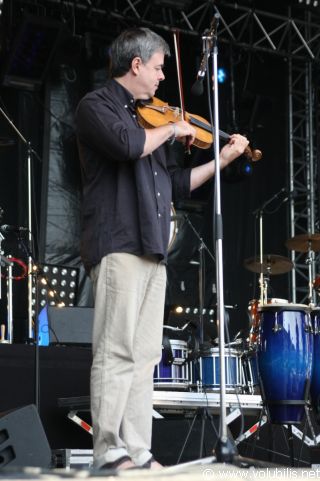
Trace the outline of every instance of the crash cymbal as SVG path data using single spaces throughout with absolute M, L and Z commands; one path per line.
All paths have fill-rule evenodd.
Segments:
M 267 254 L 263 256 L 262 273 L 265 274 L 274 275 L 286 273 L 292 270 L 293 266 L 292 262 L 289 258 L 278 255 Z M 261 273 L 261 266 L 259 257 L 253 257 L 251 258 L 247 258 L 244 262 L 244 267 L 249 270 L 256 273 Z
M 308 252 L 309 249 L 315 252 L 320 250 L 320 234 L 318 233 L 311 234 L 309 233 L 297 235 L 289 239 L 285 243 L 288 249 L 293 250 L 300 252 Z

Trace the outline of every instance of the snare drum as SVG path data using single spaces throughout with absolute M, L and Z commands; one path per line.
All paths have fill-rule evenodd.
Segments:
M 262 394 L 268 408 L 271 422 L 278 423 L 297 423 L 301 421 L 304 413 L 305 400 L 307 388 L 311 377 L 313 354 L 313 340 L 309 308 L 304 304 L 283 304 L 265 305 L 259 308 L 261 321 L 260 332 L 260 340 L 257 351 L 259 375 L 261 380 Z
M 188 355 L 187 342 L 180 340 L 173 340 L 169 340 L 172 353 L 172 363 L 171 360 L 171 352 L 169 357 L 163 346 L 162 358 L 159 364 L 155 367 L 154 374 L 154 389 L 165 389 L 170 390 L 179 389 L 186 390 L 190 384 L 189 375 L 189 366 L 187 361 Z
M 198 386 L 198 389 L 205 391 L 213 392 L 220 391 L 220 355 L 219 348 L 211 348 L 201 354 L 200 358 L 194 361 L 192 367 L 192 384 Z M 225 353 L 226 392 L 231 393 L 240 392 L 243 379 L 240 356 L 238 350 L 226 348 Z

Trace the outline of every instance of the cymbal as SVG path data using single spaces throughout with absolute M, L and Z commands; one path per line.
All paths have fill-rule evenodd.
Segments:
M 260 259 L 259 257 L 253 257 L 245 259 L 244 263 L 244 267 L 249 270 L 256 273 L 261 273 L 261 268 L 262 266 L 262 273 L 265 274 L 274 275 L 286 273 L 292 270 L 293 266 L 292 262 L 289 258 L 278 255 L 268 254 L 263 256 L 263 263 L 261 267 Z
M 309 248 L 313 251 L 320 251 L 320 234 L 318 233 L 311 234 L 309 233 L 297 235 L 287 240 L 285 244 L 289 250 L 294 250 L 300 252 L 308 252 Z

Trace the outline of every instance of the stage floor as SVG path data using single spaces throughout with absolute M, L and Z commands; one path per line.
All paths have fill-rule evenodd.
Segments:
M 2 480 L 21 480 L 57 481 L 62 478 L 78 480 L 100 478 L 131 480 L 162 481 L 204 481 L 211 480 L 220 481 L 228 479 L 241 480 L 246 479 L 250 481 L 261 479 L 272 479 L 276 478 L 284 480 L 288 480 L 293 478 L 298 481 L 310 478 L 320 478 L 320 467 L 316 466 L 312 469 L 276 466 L 271 464 L 267 465 L 244 464 L 244 466 L 235 464 L 227 464 L 217 463 L 213 457 L 209 457 L 192 463 L 186 463 L 175 466 L 167 467 L 157 470 L 149 470 L 135 469 L 118 472 L 112 471 L 104 471 L 96 472 L 88 470 L 71 470 L 59 469 L 48 471 L 41 470 L 36 468 L 26 468 L 22 470 L 4 469 L 0 474 Z

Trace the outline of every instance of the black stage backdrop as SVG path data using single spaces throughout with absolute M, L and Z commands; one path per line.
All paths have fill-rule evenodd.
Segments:
M 249 328 L 247 309 L 250 300 L 258 297 L 258 276 L 243 267 L 244 259 L 259 254 L 259 224 L 254 212 L 276 193 L 287 185 L 287 67 L 284 60 L 265 53 L 246 52 L 227 45 L 220 45 L 218 63 L 227 69 L 227 80 L 219 88 L 220 128 L 230 133 L 236 131 L 247 135 L 253 148 L 262 149 L 263 159 L 252 166 L 252 175 L 234 179 L 234 171 L 222 174 L 222 188 L 224 292 L 225 304 L 235 307 L 229 311 L 231 337 L 242 328 L 246 337 Z M 42 163 L 33 155 L 33 216 L 36 260 L 53 264 L 81 266 L 79 255 L 80 211 L 81 199 L 79 167 L 73 127 L 73 115 L 78 102 L 85 92 L 103 84 L 106 75 L 105 70 L 107 46 L 122 26 L 110 25 L 100 43 L 99 56 L 90 54 L 82 36 L 68 38 L 58 48 L 46 80 L 36 92 L 9 87 L 0 87 L 1 105 L 42 158 Z M 191 227 L 190 222 L 215 257 L 213 237 L 213 183 L 209 183 L 193 193 L 190 200 L 175 204 L 178 231 L 169 256 L 167 307 L 178 304 L 187 307 L 199 306 L 199 238 Z M 1 115 L 0 126 L 1 145 L 0 205 L 5 212 L 1 223 L 27 226 L 27 202 L 26 147 Z M 181 42 L 186 111 L 208 117 L 208 103 L 206 93 L 199 97 L 192 96 L 191 87 L 195 79 L 201 50 L 200 40 L 182 34 Z M 264 217 L 264 253 L 289 256 L 284 244 L 288 237 L 286 204 L 280 205 L 280 199 L 271 205 Z M 26 280 L 14 282 L 14 318 L 15 340 L 19 342 L 26 340 Z M 179 105 L 175 62 L 172 57 L 167 62 L 165 70 L 166 80 L 161 84 L 157 96 L 173 105 Z M 216 268 L 211 256 L 204 252 L 204 307 L 216 306 Z M 185 165 L 199 165 L 212 157 L 212 151 L 193 148 L 191 156 L 185 157 L 176 146 L 177 160 Z M 271 277 L 271 297 L 289 299 L 289 279 L 287 274 Z M 13 235 L 6 237 L 3 246 L 5 255 L 13 255 L 25 261 L 27 253 L 22 242 Z M 92 305 L 91 285 L 81 269 L 77 305 Z M 173 51 L 172 36 L 167 32 L 159 31 L 168 41 Z M 5 316 L 5 291 L 1 303 L 1 319 Z M 187 214 L 188 221 L 178 214 Z

